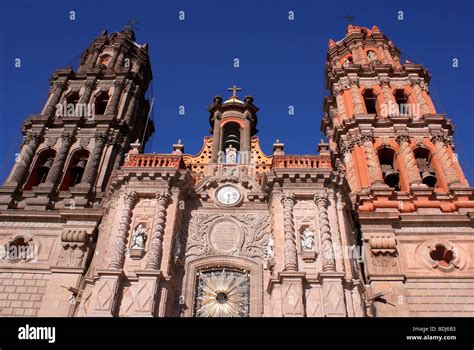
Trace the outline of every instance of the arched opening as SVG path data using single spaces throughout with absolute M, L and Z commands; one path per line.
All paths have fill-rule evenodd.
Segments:
M 59 190 L 66 190 L 70 188 L 75 186 L 81 182 L 82 178 L 89 156 L 89 152 L 86 150 L 79 150 L 72 154 L 71 158 L 61 185 Z
M 107 54 L 104 54 L 100 56 L 100 60 L 99 62 L 101 65 L 108 66 L 109 63 L 111 59 L 111 55 Z
M 352 56 L 348 56 L 348 57 L 344 59 L 343 64 L 344 67 L 346 67 L 353 64 L 353 60 Z
M 431 152 L 427 148 L 419 147 L 413 150 L 416 161 L 422 182 L 429 187 L 435 187 L 437 183 L 437 179 L 435 171 L 433 165 L 432 167 L 432 162 L 433 158 Z
M 398 191 L 400 190 L 399 180 L 399 172 L 397 169 L 395 159 L 395 151 L 390 148 L 385 147 L 378 150 L 378 156 L 381 168 L 384 181 L 386 185 Z
M 223 147 L 222 151 L 225 151 L 231 146 L 237 150 L 235 151 L 240 151 L 240 126 L 238 123 L 232 122 L 228 122 L 230 123 L 226 123 L 223 127 L 223 138 L 222 147 Z
M 71 93 L 66 96 L 66 110 L 64 114 L 69 117 L 76 116 L 77 106 L 79 102 L 80 96 L 78 91 L 72 91 Z
M 369 60 L 370 63 L 374 62 L 375 63 L 379 62 L 378 61 L 377 55 L 376 52 L 372 50 L 368 50 L 367 52 L 367 56 Z
M 41 152 L 38 157 L 26 183 L 24 187 L 25 190 L 29 190 L 33 187 L 45 182 L 56 155 L 56 151 L 52 149 L 48 149 Z
M 375 114 L 377 113 L 376 106 L 376 95 L 375 95 L 373 90 L 372 89 L 368 89 L 364 91 L 363 96 L 364 101 L 367 113 L 370 114 Z
M 109 101 L 109 95 L 107 91 L 101 91 L 95 98 L 94 106 L 95 114 L 96 115 L 104 115 Z
M 409 114 L 409 110 L 408 97 L 402 89 L 396 89 L 394 95 L 395 99 L 398 106 L 400 115 L 403 116 L 408 116 Z

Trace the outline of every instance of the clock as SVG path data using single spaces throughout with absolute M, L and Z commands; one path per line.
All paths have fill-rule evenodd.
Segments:
M 234 205 L 239 202 L 241 198 L 241 194 L 240 192 L 236 187 L 227 185 L 228 186 L 223 186 L 218 189 L 217 188 L 216 195 L 217 200 L 220 204 L 227 205 Z

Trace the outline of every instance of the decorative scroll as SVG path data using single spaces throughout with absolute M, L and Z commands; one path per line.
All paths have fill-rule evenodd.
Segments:
M 207 135 L 204 139 L 203 146 L 200 152 L 196 156 L 188 155 L 184 155 L 183 158 L 186 168 L 195 172 L 200 173 L 204 172 L 201 166 L 205 164 L 209 164 L 211 162 L 212 146 L 212 137 Z

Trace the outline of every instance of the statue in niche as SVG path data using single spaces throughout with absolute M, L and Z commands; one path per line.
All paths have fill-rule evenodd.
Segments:
M 300 238 L 302 251 L 314 251 L 314 234 L 307 226 L 304 231 L 301 234 Z
M 231 144 L 226 150 L 226 164 L 236 164 L 237 160 L 237 153 L 236 148 L 234 148 Z
M 272 238 L 270 237 L 267 244 L 266 257 L 269 260 L 274 258 L 274 242 Z
M 131 248 L 134 249 L 145 249 L 146 232 L 145 228 L 143 224 L 139 224 L 136 228 L 132 236 L 132 244 Z

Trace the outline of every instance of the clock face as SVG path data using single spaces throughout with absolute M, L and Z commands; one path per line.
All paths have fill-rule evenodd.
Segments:
M 232 186 L 224 186 L 217 190 L 217 199 L 221 204 L 230 205 L 236 204 L 240 199 L 241 195 L 239 190 L 236 188 Z

